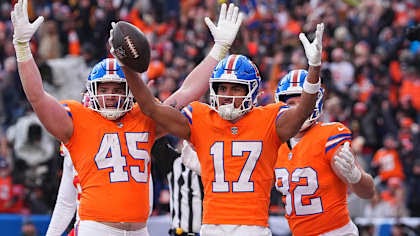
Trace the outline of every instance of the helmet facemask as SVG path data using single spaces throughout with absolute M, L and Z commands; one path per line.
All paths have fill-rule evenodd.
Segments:
M 246 81 L 238 80 L 234 81 L 227 79 L 219 78 L 221 79 L 210 79 L 210 104 L 213 109 L 215 109 L 222 118 L 229 121 L 234 120 L 240 117 L 250 111 L 257 101 L 256 96 L 254 100 L 253 95 L 254 93 L 255 95 L 258 91 L 257 81 Z M 245 96 L 238 96 L 218 95 L 217 90 L 219 83 L 234 83 L 239 84 L 245 86 L 247 93 Z M 229 99 L 232 102 L 225 104 L 221 104 L 221 101 Z M 241 104 L 237 107 L 235 107 L 235 101 L 239 101 L 237 100 L 242 100 Z M 233 75 L 224 75 L 221 77 L 231 76 L 235 76 Z
M 300 129 L 300 131 L 304 131 L 305 130 L 317 121 L 320 117 L 323 105 L 323 89 L 321 88 L 317 94 L 317 98 L 315 103 L 315 107 L 312 113 L 309 118 L 307 118 L 303 124 Z

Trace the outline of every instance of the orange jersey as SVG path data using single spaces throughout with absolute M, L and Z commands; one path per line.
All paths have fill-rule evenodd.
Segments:
M 405 180 L 405 176 L 398 152 L 394 149 L 388 150 L 390 149 L 380 148 L 375 154 L 372 160 L 372 165 L 374 166 L 378 166 L 379 168 L 379 173 L 378 173 L 382 181 L 386 181 L 387 180 L 391 177 L 397 177 Z
M 275 171 L 276 179 L 275 186 L 278 191 L 282 193 L 286 211 L 286 217 L 293 235 L 318 235 L 342 227 L 350 221 L 349 213 L 347 207 L 347 187 L 333 171 L 330 163 L 338 147 L 347 140 L 351 140 L 351 131 L 341 123 L 316 123 L 311 127 L 297 144 L 290 151 L 288 143 L 282 144 L 278 151 L 278 156 Z
M 281 143 L 276 131 L 275 121 L 279 114 L 288 107 L 281 104 L 273 104 L 263 107 L 255 107 L 235 124 L 221 118 L 218 113 L 207 105 L 202 103 L 194 102 L 182 111 L 190 121 L 191 139 L 200 160 L 202 171 L 202 180 L 204 188 L 203 213 L 203 224 L 223 224 L 268 226 L 268 208 L 270 200 L 270 192 L 273 181 L 273 170 L 276 159 L 276 153 Z
M 88 220 L 114 222 L 146 222 L 149 214 L 149 191 L 150 153 L 155 137 L 155 122 L 143 114 L 137 104 L 118 121 L 113 121 L 103 118 L 99 113 L 92 110 L 75 101 L 64 101 L 63 103 L 73 120 L 74 130 L 72 137 L 65 145 L 70 153 L 73 164 L 78 174 L 82 191 L 79 209 L 80 220 Z

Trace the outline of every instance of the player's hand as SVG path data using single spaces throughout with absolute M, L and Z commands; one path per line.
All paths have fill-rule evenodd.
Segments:
M 361 172 L 357 166 L 356 165 L 354 156 L 350 150 L 350 143 L 346 141 L 341 149 L 334 157 L 333 163 L 336 168 L 342 176 L 346 178 L 346 179 L 350 184 L 354 184 L 359 182 L 361 178 Z
M 230 4 L 228 9 L 226 10 L 227 5 L 224 2 L 221 7 L 219 18 L 217 26 L 211 21 L 209 17 L 205 17 L 205 22 L 210 30 L 215 42 L 229 47 L 233 42 L 240 27 L 241 23 L 243 19 L 243 14 L 239 12 L 239 8 L 232 3 Z
M 14 5 L 14 9 L 11 13 L 11 19 L 13 26 L 14 30 L 13 39 L 13 44 L 15 45 L 23 43 L 28 43 L 36 31 L 43 22 L 44 20 L 43 16 L 40 16 L 32 23 L 29 22 L 28 14 L 27 10 L 28 0 L 20 0 Z
M 188 168 L 200 175 L 201 175 L 201 166 L 198 157 L 197 153 L 195 151 L 188 142 L 189 141 L 184 140 L 181 155 L 181 159 L 183 164 Z
M 226 10 L 227 6 L 224 2 L 221 6 L 219 18 L 217 24 L 217 26 L 211 21 L 209 17 L 205 17 L 205 22 L 209 29 L 213 37 L 215 42 L 215 48 L 217 49 L 212 51 L 214 52 L 210 52 L 210 55 L 217 60 L 223 59 L 233 42 L 238 32 L 243 19 L 243 13 L 239 13 L 239 8 L 232 3 L 231 3 Z
M 299 34 L 299 38 L 303 45 L 306 56 L 308 60 L 308 64 L 311 66 L 320 66 L 321 64 L 322 43 L 322 37 L 324 29 L 324 25 L 324 23 L 317 24 L 317 28 L 315 34 L 315 38 L 311 44 L 303 32 Z

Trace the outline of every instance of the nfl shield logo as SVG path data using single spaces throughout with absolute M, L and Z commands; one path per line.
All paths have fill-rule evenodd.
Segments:
M 292 152 L 289 152 L 288 155 L 288 160 L 291 160 L 292 158 L 292 154 L 293 156 Z
M 238 128 L 236 127 L 231 127 L 231 133 L 234 135 L 238 134 Z

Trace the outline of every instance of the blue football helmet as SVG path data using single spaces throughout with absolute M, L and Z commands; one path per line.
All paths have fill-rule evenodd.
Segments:
M 230 55 L 219 62 L 213 72 L 212 76 L 209 81 L 210 85 L 210 104 L 212 108 L 216 110 L 223 119 L 228 120 L 233 120 L 248 112 L 257 103 L 257 99 L 261 83 L 261 77 L 257 68 L 253 62 L 243 55 Z M 247 94 L 244 96 L 233 96 L 217 95 L 218 83 L 237 83 L 245 86 L 247 90 Z M 232 98 L 232 102 L 229 104 L 220 104 L 220 98 Z M 243 99 L 242 103 L 239 108 L 235 108 L 234 103 L 235 99 Z
M 292 70 L 282 77 L 278 84 L 275 94 L 275 101 L 277 102 L 281 101 L 286 103 L 288 98 L 301 95 L 303 91 L 303 84 L 308 74 L 307 70 L 300 69 Z M 319 119 L 322 111 L 323 103 L 323 99 L 324 91 L 321 87 L 318 93 L 314 109 L 310 117 L 305 121 L 300 130 L 304 130 L 310 126 Z
M 104 117 L 110 120 L 115 120 L 119 118 L 127 112 L 131 110 L 133 106 L 133 96 L 128 88 L 124 73 L 114 58 L 106 58 L 101 61 L 94 66 L 88 78 L 87 85 L 87 94 L 89 102 L 88 102 L 87 106 L 91 109 L 100 113 Z M 125 94 L 98 94 L 98 85 L 102 83 L 110 83 L 108 82 L 117 83 L 123 83 L 125 88 Z M 105 100 L 110 97 L 117 97 L 117 102 L 111 106 L 107 106 Z

